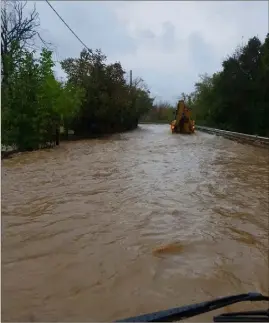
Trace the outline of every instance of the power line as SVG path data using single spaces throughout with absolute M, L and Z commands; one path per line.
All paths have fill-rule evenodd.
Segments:
M 79 41 L 84 47 L 88 49 L 89 52 L 92 52 L 92 50 L 88 48 L 88 47 L 77 35 L 69 26 L 64 20 L 53 7 L 49 2 L 48 0 L 45 0 L 50 7 L 60 19 L 65 25 L 72 33 Z
M 88 47 L 69 26 L 60 15 L 53 7 L 49 2 L 48 0 L 45 0 L 46 2 L 55 13 L 65 25 L 79 41 L 86 49 L 88 49 L 89 52 L 92 53 L 92 50 L 88 48 Z M 130 86 L 132 86 L 132 69 L 130 72 Z

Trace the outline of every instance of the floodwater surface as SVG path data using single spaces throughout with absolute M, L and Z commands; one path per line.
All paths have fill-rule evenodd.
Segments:
M 55 149 L 20 154 L 2 162 L 2 321 L 85 321 L 110 321 L 126 317 L 207 300 L 220 296 L 251 291 L 268 293 L 268 176 L 268 150 L 237 143 L 224 138 L 198 132 L 193 135 L 171 135 L 169 125 L 141 125 L 137 130 L 97 140 L 65 142 Z M 192 319 L 210 321 L 212 313 Z M 246 304 L 236 308 L 251 308 Z

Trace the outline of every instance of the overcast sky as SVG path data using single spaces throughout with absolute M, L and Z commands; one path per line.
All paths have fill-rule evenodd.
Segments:
M 194 88 L 194 84 L 198 79 L 199 74 L 206 73 L 210 74 L 220 69 L 223 58 L 232 53 L 239 44 L 251 37 L 258 36 L 263 41 L 268 30 L 268 1 L 214 1 L 209 2 L 195 1 L 116 1 L 52 1 L 51 4 L 85 43 L 90 48 L 101 48 L 108 58 L 109 62 L 120 61 L 126 70 L 132 69 L 134 77 L 139 76 L 145 80 L 153 94 L 160 100 L 169 100 L 172 104 L 180 96 L 181 92 L 191 92 Z M 55 46 L 55 58 L 59 60 L 69 57 L 77 57 L 83 47 L 52 10 L 45 1 L 36 1 L 36 7 L 39 12 L 43 37 Z M 63 74 L 57 66 L 57 74 L 63 77 Z M 30 1 L 27 6 L 32 6 L 34 2 Z

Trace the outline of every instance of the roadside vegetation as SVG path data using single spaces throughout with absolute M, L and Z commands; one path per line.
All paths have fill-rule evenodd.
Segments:
M 168 102 L 160 102 L 158 103 L 153 105 L 146 115 L 143 115 L 141 119 L 141 123 L 169 123 L 174 119 L 175 113 L 175 107 L 174 107 Z
M 169 123 L 174 119 L 175 107 L 165 101 L 155 104 L 143 79 L 126 80 L 126 73 L 120 62 L 108 64 L 104 53 L 100 50 L 82 49 L 79 57 L 63 59 L 60 64 L 67 77 L 64 81 L 57 78 L 54 73 L 55 63 L 52 57 L 51 45 L 43 40 L 39 32 L 39 16 L 35 9 L 27 14 L 25 7 L 26 2 L 16 1 L 3 1 L 1 11 L 1 72 L 2 76 L 1 91 L 2 145 L 15 147 L 20 151 L 33 150 L 58 144 L 60 136 L 60 128 L 65 130 L 65 138 L 68 138 L 68 130 L 72 130 L 76 138 L 82 138 L 130 130 L 136 128 L 139 121 L 147 123 Z M 251 38 L 244 46 L 240 46 L 233 54 L 223 61 L 222 70 L 211 75 L 201 75 L 193 93 L 180 95 L 192 110 L 197 124 L 233 131 L 264 136 L 269 136 L 269 33 L 263 43 L 256 37 Z M 43 45 L 39 50 L 35 47 L 37 40 Z
M 225 130 L 269 137 L 269 33 L 263 43 L 256 37 L 251 38 L 244 46 L 240 46 L 233 54 L 223 61 L 221 71 L 217 72 L 210 76 L 206 74 L 201 76 L 199 81 L 195 85 L 195 89 L 193 93 L 180 95 L 192 109 L 193 117 L 198 125 L 209 126 Z M 151 110 L 144 120 L 158 122 L 162 121 L 170 122 L 171 118 L 171 107 L 164 109 Z
M 265 136 L 269 136 L 269 33 L 263 43 L 256 37 L 250 38 L 246 45 L 238 48 L 235 53 L 222 62 L 222 70 L 210 76 L 207 75 L 201 76 L 200 81 L 195 86 L 195 91 L 189 95 L 189 100 L 198 124 L 232 131 Z
M 99 50 L 82 49 L 79 58 L 67 58 L 61 62 L 61 66 L 67 77 L 65 81 L 58 80 L 54 72 L 55 63 L 52 58 L 51 46 L 42 39 L 39 32 L 39 16 L 35 9 L 27 15 L 25 7 L 26 2 L 16 1 L 3 1 L 1 11 L 1 66 L 2 80 L 1 87 L 2 95 L 1 99 L 2 107 L 1 111 L 2 125 L 2 145 L 15 147 L 21 151 L 32 150 L 53 145 L 59 141 L 60 128 L 64 128 L 67 135 L 69 129 L 74 131 L 75 136 L 85 137 L 122 131 L 133 129 L 137 127 L 139 118 L 151 109 L 153 102 L 146 84 L 140 78 L 133 80 L 131 86 L 126 80 L 126 73 L 120 63 L 107 64 L 105 55 Z M 41 52 L 34 49 L 37 40 L 42 43 Z

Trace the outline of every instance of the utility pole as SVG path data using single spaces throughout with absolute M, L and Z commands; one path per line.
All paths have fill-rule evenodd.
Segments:
M 130 70 L 130 87 L 132 87 L 132 70 Z

